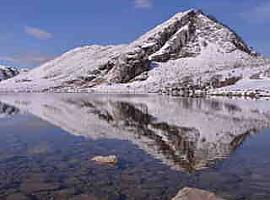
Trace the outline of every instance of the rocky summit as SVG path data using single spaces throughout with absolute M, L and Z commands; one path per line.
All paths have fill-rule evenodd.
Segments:
M 207 15 L 201 10 L 192 9 L 187 11 L 178 13 L 170 19 L 151 30 L 130 44 L 105 46 L 94 45 L 77 48 L 66 53 L 59 57 L 28 72 L 1 83 L 0 91 L 29 92 L 93 92 L 126 93 L 166 93 L 174 95 L 187 95 L 191 96 L 204 95 L 227 95 L 266 96 L 270 95 L 270 60 L 253 51 L 234 31 L 211 16 Z

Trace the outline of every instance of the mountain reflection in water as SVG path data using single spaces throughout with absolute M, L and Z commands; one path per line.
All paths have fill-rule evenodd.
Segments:
M 209 99 L 199 99 L 177 98 L 158 96 L 107 95 L 71 94 L 35 94 L 19 95 L 0 95 L 0 102 L 1 115 L 5 114 L 9 115 L 18 112 L 18 108 L 22 112 L 28 112 L 50 123 L 59 127 L 72 134 L 86 137 L 94 140 L 107 139 L 127 140 L 136 145 L 146 153 L 159 160 L 173 169 L 178 170 L 191 172 L 195 170 L 200 170 L 211 166 L 218 160 L 223 159 L 230 155 L 247 137 L 256 133 L 265 128 L 270 126 L 270 107 L 267 101 L 255 101 L 240 99 L 227 99 L 223 98 Z
M 15 115 L 19 113 L 19 109 L 13 106 L 7 105 L 9 104 L 1 103 L 0 101 L 0 118 L 3 118 L 9 116 Z

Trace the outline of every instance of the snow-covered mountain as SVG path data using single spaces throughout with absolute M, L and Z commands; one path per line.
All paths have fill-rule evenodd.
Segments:
M 256 133 L 265 128 L 270 127 L 270 109 L 268 100 L 259 100 L 253 101 L 245 99 L 241 99 L 215 98 L 211 99 L 205 98 L 175 98 L 166 96 L 146 95 L 113 95 L 91 94 L 10 94 L 8 95 L 0 95 L 0 102 L 9 104 L 18 108 L 21 113 L 28 112 L 63 129 L 72 134 L 79 136 L 83 136 L 94 140 L 115 139 L 129 141 L 136 145 L 150 155 L 177 170 L 197 170 L 205 168 L 212 165 L 217 160 L 226 158 L 230 154 L 248 137 Z
M 130 44 L 114 46 L 101 46 L 95 45 L 82 47 L 72 50 L 53 60 L 25 74 L 16 77 L 0 84 L 0 90 L 17 91 L 91 91 L 114 92 L 129 92 L 140 93 L 155 92 L 170 93 L 179 95 L 200 92 L 211 94 L 218 94 L 247 91 L 246 95 L 257 93 L 266 95 L 270 88 L 270 61 L 252 50 L 235 32 L 212 17 L 199 10 L 189 10 L 177 14 L 167 21 L 151 30 Z

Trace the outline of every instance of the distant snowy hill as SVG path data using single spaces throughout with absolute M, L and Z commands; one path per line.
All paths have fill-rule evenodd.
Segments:
M 231 29 L 199 10 L 190 10 L 177 14 L 167 21 L 148 32 L 130 44 L 114 46 L 100 46 L 96 45 L 77 48 L 27 73 L 1 83 L 0 91 L 35 91 L 44 92 L 51 91 L 88 92 L 92 91 L 101 92 L 163 93 L 169 93 L 175 95 L 194 95 L 198 93 L 210 94 L 267 95 L 270 90 L 270 60 L 259 55 L 248 47 L 246 43 Z
M 0 65 L 0 81 L 2 81 L 13 77 L 19 74 L 20 72 L 21 71 L 15 68 L 4 66 Z

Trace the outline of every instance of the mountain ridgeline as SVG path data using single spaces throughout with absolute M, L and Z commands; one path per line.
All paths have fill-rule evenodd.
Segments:
M 151 30 L 130 44 L 104 46 L 94 45 L 77 48 L 28 72 L 0 84 L 0 91 L 57 92 L 81 92 L 154 93 L 167 93 L 175 95 L 197 95 L 206 94 L 219 95 L 223 94 L 252 95 L 267 95 L 270 90 L 270 60 L 257 54 L 231 29 L 214 18 L 205 14 L 200 10 L 191 10 L 178 13 L 170 19 Z

